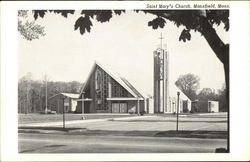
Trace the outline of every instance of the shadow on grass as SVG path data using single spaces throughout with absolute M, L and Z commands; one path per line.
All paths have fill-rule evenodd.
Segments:
M 28 127 L 24 126 L 18 127 L 19 130 L 48 130 L 59 131 L 63 131 L 67 132 L 77 130 L 82 130 L 87 128 L 70 128 L 56 127 L 30 127 L 26 126 Z
M 177 132 L 172 130 L 170 131 L 125 131 L 107 130 L 86 130 L 88 131 L 80 132 L 73 132 L 69 134 L 80 135 L 87 135 L 92 136 L 92 135 L 96 136 L 100 135 L 101 136 L 110 136 L 108 135 L 117 136 L 137 136 L 156 137 L 171 137 L 190 138 L 198 138 L 217 139 L 226 139 L 228 135 L 227 131 L 179 131 Z
M 172 119 L 168 120 L 111 120 L 109 121 L 120 122 L 152 122 L 150 123 L 155 122 L 166 122 L 164 123 L 169 122 L 175 122 L 176 124 L 176 120 Z M 188 120 L 179 120 L 180 123 L 189 123 L 196 122 L 211 123 L 227 123 L 227 120 L 213 121 L 196 120 L 195 121 L 189 120 Z
M 179 115 L 180 118 L 212 118 L 210 119 L 215 118 L 227 118 L 227 116 L 211 116 L 197 115 L 186 115 L 188 116 Z M 169 117 L 176 118 L 176 115 L 171 115 L 173 116 L 160 116 L 163 117 Z
M 215 139 L 213 138 L 222 139 L 227 139 L 228 135 L 228 132 L 226 131 L 199 131 L 201 130 L 193 131 L 183 131 L 179 130 L 181 131 L 165 131 L 159 132 L 154 135 L 157 137 L 172 137 L 189 138 L 204 138 Z
M 208 131 L 194 130 L 196 131 L 179 130 L 178 132 L 174 130 L 166 131 L 153 131 L 148 130 L 142 131 L 133 131 L 113 130 L 91 130 L 84 128 L 72 128 L 52 127 L 18 127 L 18 132 L 21 133 L 48 133 L 57 134 L 57 132 L 64 132 L 68 134 L 69 135 L 77 135 L 98 136 L 134 136 L 155 137 L 170 137 L 191 138 L 197 138 L 218 139 L 227 139 L 228 135 L 228 131 Z M 50 132 L 45 132 L 45 131 L 49 131 Z
M 227 116 L 207 116 L 199 115 L 195 115 L 193 116 L 187 116 L 187 118 L 227 118 Z

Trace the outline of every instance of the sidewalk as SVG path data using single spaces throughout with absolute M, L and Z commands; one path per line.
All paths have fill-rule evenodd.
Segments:
M 18 123 L 21 124 L 42 123 L 55 122 L 61 122 L 63 119 L 63 114 L 43 114 L 33 113 L 31 114 L 18 114 Z M 86 120 L 93 119 L 97 119 L 112 118 L 116 118 L 130 116 L 128 117 L 134 116 L 138 116 L 135 114 L 131 114 L 123 113 L 125 114 L 118 113 L 120 114 L 110 113 L 100 113 L 84 114 L 66 113 L 65 116 L 65 121 L 70 121 L 81 120 L 83 114 Z
M 211 115 L 209 116 L 218 115 L 227 115 L 227 112 L 217 112 L 213 113 L 200 113 L 197 115 Z
M 129 120 L 140 119 L 152 117 L 156 117 L 152 115 L 153 116 L 137 116 L 125 117 L 111 118 L 97 119 L 81 120 L 65 121 L 65 124 L 68 125 L 72 124 L 87 123 L 97 122 L 104 121 L 108 121 L 113 120 L 111 121 L 120 120 Z M 40 126 L 38 127 L 54 126 L 61 126 L 63 123 L 63 121 L 58 121 L 60 122 L 51 122 L 35 123 L 30 123 L 22 124 L 18 124 L 19 127 L 35 127 Z

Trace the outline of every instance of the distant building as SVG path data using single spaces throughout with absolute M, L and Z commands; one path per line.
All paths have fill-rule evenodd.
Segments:
M 100 64 L 95 62 L 90 73 L 85 83 L 82 88 L 78 101 L 76 112 L 81 113 L 84 109 L 84 113 L 126 113 L 130 112 L 139 113 L 146 112 L 148 111 L 146 99 L 129 81 L 122 77 Z
M 59 93 L 49 98 L 48 102 L 49 108 L 50 110 L 55 111 L 58 113 L 62 113 L 63 111 L 63 107 L 64 105 L 65 112 L 75 112 L 76 110 L 77 104 L 77 100 L 79 96 L 79 94 L 65 93 Z
M 178 87 L 174 84 L 170 84 L 169 87 L 169 94 L 167 107 L 165 113 L 176 113 L 177 111 L 177 92 L 179 92 L 180 93 L 179 98 L 179 113 L 187 113 L 191 111 L 191 102 L 192 102 Z
M 194 101 L 192 102 L 192 106 L 191 108 L 192 112 L 210 113 L 211 112 L 219 112 L 219 102 L 217 101 L 213 101 L 210 100 L 206 101 Z

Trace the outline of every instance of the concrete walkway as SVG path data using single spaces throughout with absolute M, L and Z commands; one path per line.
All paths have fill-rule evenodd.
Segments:
M 197 115 L 208 115 L 212 116 L 221 115 L 227 115 L 227 112 L 217 112 L 213 113 L 200 113 Z
M 156 116 L 151 115 L 153 116 L 135 116 L 127 117 L 111 118 L 97 119 L 81 120 L 65 121 L 65 124 L 68 125 L 73 124 L 86 123 L 90 123 L 104 121 L 108 121 L 112 120 L 112 121 L 116 120 L 120 121 L 118 120 L 129 120 L 140 119 L 156 117 Z M 40 126 L 38 127 L 54 126 L 59 126 L 63 124 L 63 121 L 59 121 L 61 122 L 54 122 L 32 123 L 22 124 L 18 124 L 19 127 L 35 127 Z

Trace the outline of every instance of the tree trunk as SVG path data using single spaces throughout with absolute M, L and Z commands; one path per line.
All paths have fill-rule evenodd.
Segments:
M 228 132 L 229 132 L 229 94 L 229 44 L 224 44 L 217 34 L 215 30 L 206 18 L 201 18 L 201 25 L 202 29 L 201 32 L 204 37 L 207 41 L 210 46 L 218 58 L 223 64 L 225 76 L 226 90 L 226 104 L 228 115 L 228 124 L 227 128 Z M 229 133 L 228 134 L 227 151 L 228 153 L 229 151 Z

